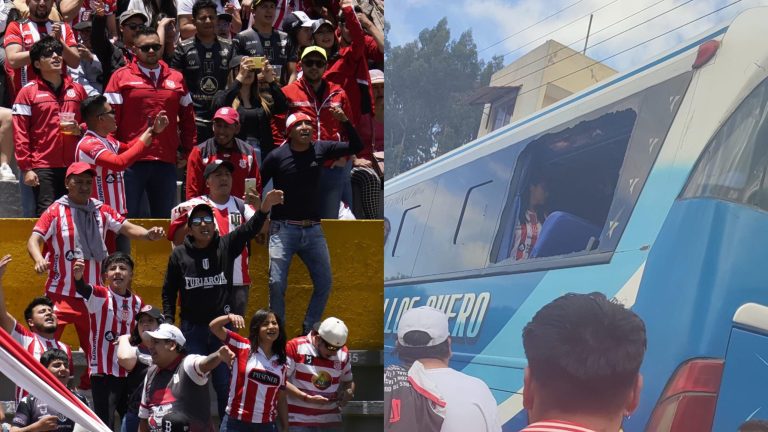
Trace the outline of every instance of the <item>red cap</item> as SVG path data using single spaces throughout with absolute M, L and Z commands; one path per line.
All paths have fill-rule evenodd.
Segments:
M 229 124 L 239 123 L 239 115 L 237 111 L 233 108 L 229 107 L 222 107 L 216 111 L 215 115 L 214 115 L 213 119 L 220 119 L 224 121 Z
M 81 174 L 87 172 L 91 174 L 91 175 L 95 177 L 97 172 L 92 168 L 90 164 L 83 162 L 75 162 L 69 166 L 66 172 L 65 179 L 71 175 L 76 174 Z
M 303 121 L 309 121 L 311 124 L 312 120 L 306 113 L 294 113 L 289 116 L 286 120 L 286 133 L 290 133 L 292 126 L 297 123 Z

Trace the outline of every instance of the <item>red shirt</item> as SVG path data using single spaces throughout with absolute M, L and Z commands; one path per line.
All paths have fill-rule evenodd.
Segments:
M 321 95 L 316 95 L 314 90 L 308 82 L 302 77 L 282 88 L 285 95 L 289 109 L 286 117 L 291 114 L 301 112 L 312 118 L 317 140 L 345 141 L 344 130 L 340 122 L 334 118 L 331 112 L 331 107 L 338 106 L 352 119 L 352 109 L 346 93 L 342 88 L 333 83 L 325 81 L 325 92 Z M 284 120 L 282 126 L 284 131 L 285 125 Z
M 19 343 L 19 344 L 39 361 L 44 352 L 50 349 L 57 348 L 66 352 L 69 359 L 69 367 L 70 373 L 74 373 L 71 350 L 68 345 L 58 340 L 46 338 L 23 327 L 20 323 L 16 322 L 11 332 L 11 337 Z M 16 387 L 16 401 L 19 401 L 29 393 L 19 387 Z
M 101 137 L 92 131 L 88 131 L 76 146 L 75 160 L 85 162 L 94 166 L 96 173 L 92 197 L 108 205 L 124 216 L 128 213 L 125 195 L 124 170 L 140 158 L 145 147 L 138 137 L 130 144 L 121 143 L 112 137 Z
M 227 329 L 227 336 L 224 342 L 235 354 L 235 359 L 232 366 L 229 397 L 226 412 L 231 418 L 248 423 L 267 423 L 274 422 L 277 416 L 277 405 L 278 395 L 285 387 L 287 366 L 277 363 L 278 356 L 274 355 L 268 359 L 259 347 L 253 352 L 250 342 L 245 338 Z
M 160 71 L 155 84 L 140 69 L 135 61 L 116 70 L 106 86 L 104 94 L 114 109 L 118 128 L 115 135 L 118 140 L 128 142 L 141 135 L 148 126 L 148 119 L 153 119 L 161 110 L 165 110 L 170 123 L 163 132 L 153 137 L 152 146 L 142 154 L 141 161 L 159 161 L 175 164 L 177 160 L 177 149 L 182 146 L 185 156 L 196 143 L 196 128 L 192 100 L 181 73 L 168 67 L 164 62 L 159 61 Z
M 41 35 L 52 34 L 52 28 L 53 22 L 49 20 L 44 22 L 39 22 L 28 21 L 21 23 L 14 21 L 8 23 L 6 30 L 4 41 L 4 48 L 17 43 L 22 46 L 22 51 L 29 51 L 32 45 L 40 39 Z M 6 61 L 5 66 L 9 79 L 10 94 L 12 98 L 29 82 L 36 78 L 36 75 L 30 64 L 17 69 L 10 68 L 10 63 Z M 64 45 L 68 47 L 76 47 L 77 43 L 72 28 L 67 24 L 62 22 L 62 36 Z M 66 66 L 62 66 L 62 77 L 67 75 Z
M 25 171 L 35 168 L 59 168 L 66 167 L 74 162 L 78 137 L 73 135 L 63 135 L 60 130 L 59 112 L 75 112 L 75 120 L 80 124 L 80 102 L 88 97 L 82 85 L 72 81 L 70 77 L 65 77 L 58 92 L 54 92 L 42 79 L 36 78 L 19 91 L 13 106 L 13 134 L 15 146 L 15 153 L 19 168 Z
M 117 348 L 116 341 L 119 336 L 131 333 L 136 324 L 136 316 L 143 305 L 142 299 L 129 291 L 127 296 L 120 296 L 105 286 L 93 285 L 90 297 L 84 300 L 90 314 L 90 339 L 91 343 L 90 366 L 90 375 L 99 374 L 112 375 L 118 377 L 126 377 L 128 372 L 117 363 Z
M 232 174 L 232 182 L 231 195 L 243 199 L 245 192 L 245 178 L 255 178 L 257 191 L 261 194 L 262 186 L 255 148 L 236 138 L 236 142 L 231 149 L 224 149 L 214 144 L 217 152 L 205 156 L 205 149 L 208 144 L 207 141 L 192 148 L 188 158 L 186 184 L 186 200 L 208 194 L 209 190 L 205 183 L 204 170 L 206 165 L 216 160 L 226 160 L 231 162 L 236 169 Z M 244 149 L 244 153 L 239 150 Z
M 70 297 L 81 297 L 75 290 L 72 268 L 75 260 L 75 251 L 79 248 L 77 242 L 76 227 L 70 207 L 62 205 L 58 202 L 54 202 L 39 218 L 32 231 L 42 237 L 45 241 L 46 258 L 49 263 L 49 272 L 45 287 L 47 292 Z M 107 230 L 117 233 L 121 228 L 126 219 L 112 208 L 97 201 L 97 212 L 96 217 L 103 240 L 105 238 Z M 99 285 L 101 276 L 101 263 L 91 259 L 86 259 L 83 280 L 90 285 Z

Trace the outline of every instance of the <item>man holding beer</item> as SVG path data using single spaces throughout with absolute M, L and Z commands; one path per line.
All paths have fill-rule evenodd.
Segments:
M 67 167 L 74 162 L 75 149 L 81 134 L 79 126 L 80 118 L 80 102 L 88 96 L 82 85 L 75 82 L 67 75 L 62 75 L 64 45 L 58 40 L 46 35 L 32 45 L 29 53 L 31 66 L 36 75 L 30 83 L 19 91 L 13 106 L 13 134 L 15 145 L 15 155 L 20 169 L 25 172 L 23 182 L 33 188 L 36 202 L 35 214 L 39 216 L 58 198 L 65 194 L 64 179 Z

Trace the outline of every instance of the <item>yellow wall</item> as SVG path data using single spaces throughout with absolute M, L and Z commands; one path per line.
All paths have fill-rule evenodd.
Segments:
M 383 342 L 383 226 L 381 221 L 324 221 L 323 226 L 329 246 L 333 271 L 333 288 L 324 316 L 335 316 L 345 321 L 350 331 L 348 344 L 351 349 L 381 349 Z M 46 277 L 36 274 L 26 251 L 26 243 L 35 221 L 30 219 L 0 219 L 0 254 L 12 253 L 13 259 L 3 279 L 8 309 L 18 319 L 23 319 L 23 310 L 31 298 L 42 294 Z M 136 264 L 133 289 L 147 302 L 161 308 L 161 290 L 171 245 L 168 241 L 133 241 L 132 254 Z M 290 270 L 286 297 L 287 333 L 289 339 L 298 335 L 312 289 L 312 284 L 307 271 L 300 259 L 296 256 Z M 268 306 L 268 255 L 266 246 L 253 244 L 250 265 L 252 282 L 249 300 L 249 317 L 257 308 Z M 73 346 L 79 346 L 73 327 L 69 325 L 62 339 Z M 167 220 L 134 220 L 133 222 L 148 227 L 155 225 L 167 226 Z

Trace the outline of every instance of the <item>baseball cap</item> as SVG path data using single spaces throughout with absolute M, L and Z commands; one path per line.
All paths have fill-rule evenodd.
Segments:
M 207 213 L 212 217 L 214 217 L 213 210 L 210 205 L 205 203 L 201 203 L 196 205 L 190 209 L 187 213 L 187 226 L 191 226 L 192 220 L 192 215 L 199 210 L 205 211 Z
M 311 117 L 304 113 L 294 113 L 289 116 L 286 120 L 286 132 L 289 132 L 294 124 L 303 121 L 308 121 L 312 122 Z
M 213 118 L 214 119 L 220 119 L 231 125 L 232 124 L 239 123 L 239 116 L 238 112 L 234 108 L 228 107 L 222 107 L 217 110 Z
M 288 33 L 293 30 L 302 27 L 306 27 L 311 28 L 313 24 L 313 20 L 303 11 L 295 11 L 290 14 L 283 20 L 282 29 L 284 32 Z
M 125 21 L 134 16 L 140 16 L 143 20 L 145 25 L 149 20 L 147 16 L 144 12 L 136 9 L 129 9 L 122 13 L 119 17 L 119 24 L 122 25 L 124 21 Z
M 92 22 L 89 20 L 82 20 L 84 21 L 80 21 L 72 26 L 72 29 L 80 31 L 83 30 L 92 28 Z
M 228 169 L 230 173 L 234 172 L 235 167 L 230 161 L 224 160 L 214 160 L 208 164 L 205 168 L 204 173 L 204 177 L 205 179 L 215 171 L 221 166 L 223 166 Z
M 305 48 L 301 56 L 302 60 L 310 54 L 316 52 L 320 54 L 323 58 L 327 60 L 327 57 L 326 50 L 321 47 L 317 46 L 310 46 L 306 48 Z
M 404 346 L 414 346 L 404 342 L 404 335 L 412 331 L 422 331 L 427 333 L 430 337 L 429 343 L 422 346 L 435 346 L 445 341 L 449 337 L 448 316 L 443 312 L 430 306 L 422 306 L 415 308 L 409 309 L 400 318 L 397 331 L 398 342 Z
M 335 28 L 334 24 L 330 21 L 326 19 L 318 19 L 314 21 L 313 22 L 311 27 L 313 35 L 316 31 L 324 25 L 329 25 L 332 29 L 336 29 Z
M 370 69 L 369 72 L 371 83 L 372 84 L 384 83 L 384 72 L 378 69 Z
M 152 331 L 147 331 L 146 334 L 155 339 L 162 340 L 171 340 L 182 346 L 185 344 L 186 340 L 182 333 L 178 328 L 173 325 L 166 323 L 162 323 L 156 330 Z
M 68 167 L 65 176 L 65 179 L 71 175 L 81 174 L 87 172 L 96 177 L 96 173 L 89 163 L 82 162 L 75 162 Z
M 342 320 L 334 317 L 329 317 L 322 322 L 318 330 L 318 333 L 323 340 L 332 345 L 337 347 L 341 347 L 345 345 L 348 337 L 348 331 L 347 327 Z
M 136 316 L 136 322 L 140 319 L 142 315 L 147 315 L 156 320 L 162 323 L 164 318 L 160 309 L 156 308 L 151 305 L 144 305 Z

